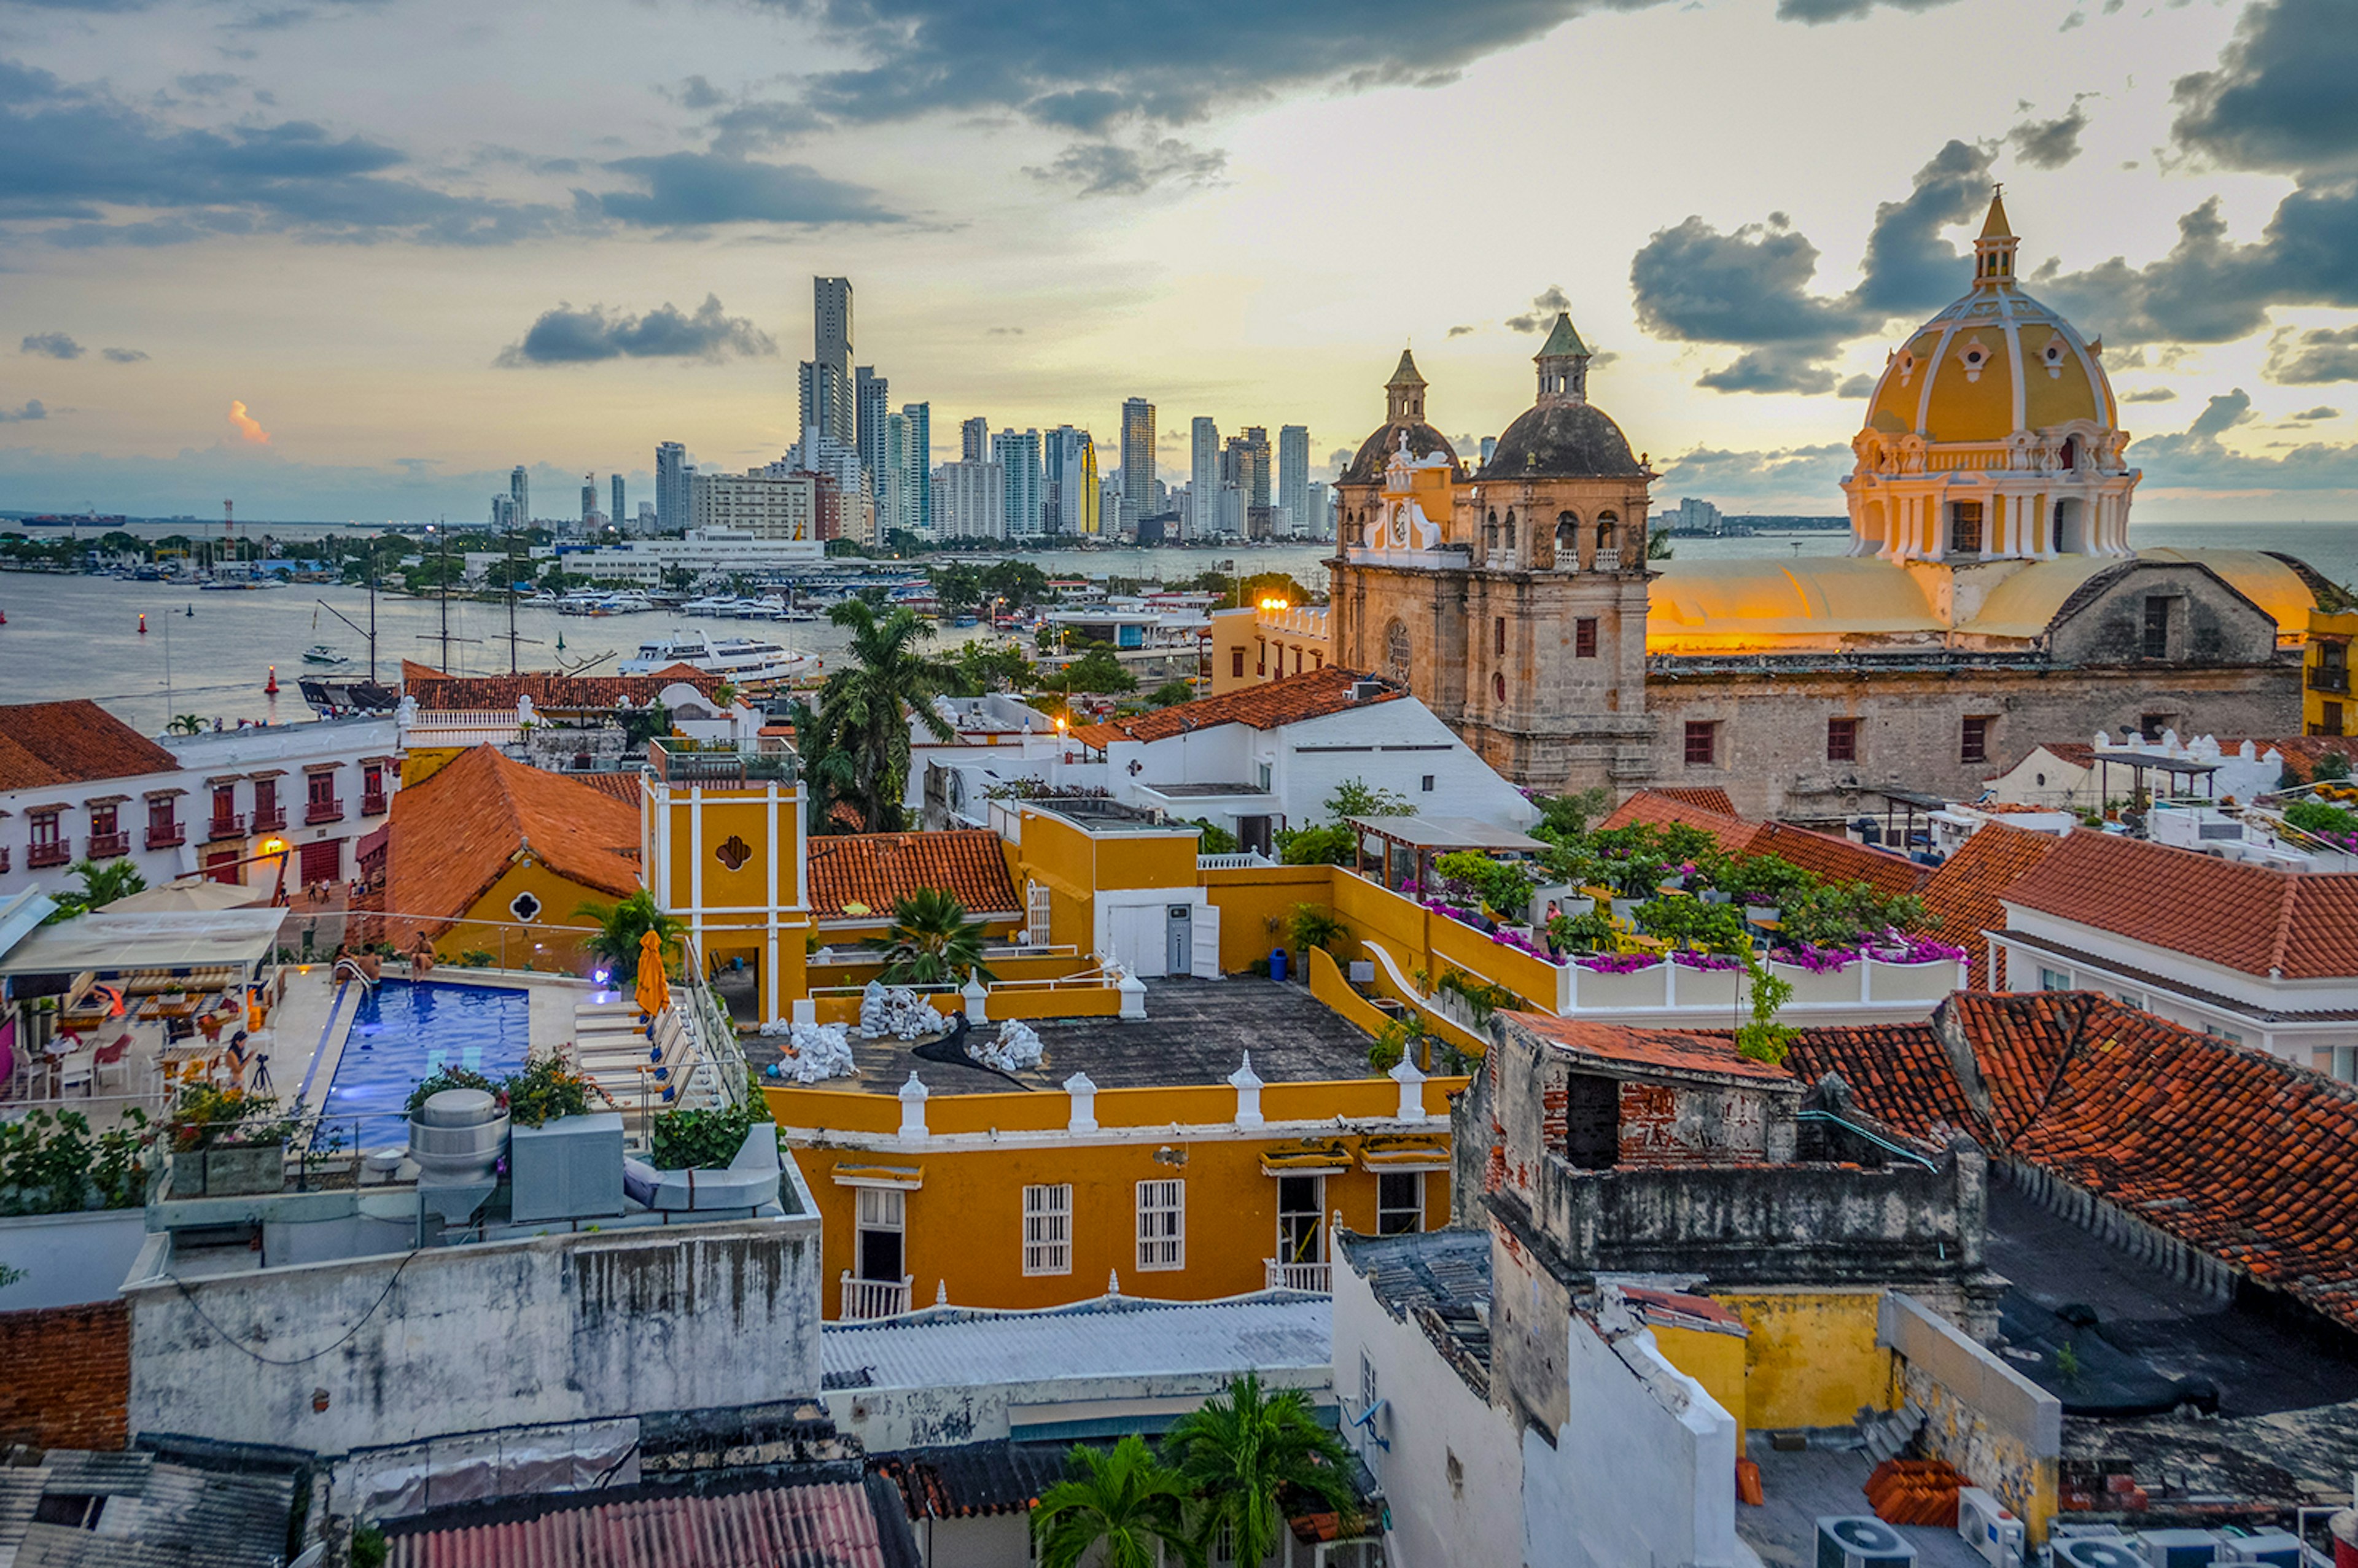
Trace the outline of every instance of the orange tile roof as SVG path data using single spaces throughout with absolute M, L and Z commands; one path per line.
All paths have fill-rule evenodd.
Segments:
M 0 791 L 89 783 L 178 771 L 181 765 L 176 754 L 126 725 L 89 699 L 0 706 Z
M 2078 828 L 2003 895 L 2007 903 L 2251 974 L 2297 979 L 2358 976 L 2358 873 L 2292 873 L 2213 858 L 2194 851 Z
M 1649 793 L 1662 798 L 1682 803 L 1720 815 L 1733 817 L 1737 816 L 1736 808 L 1727 792 L 1719 786 L 1654 786 Z
M 1803 1032 L 1786 1064 L 1805 1077 L 1839 1070 L 1866 1111 L 1904 1131 L 1924 1134 L 1937 1122 L 1972 1131 L 1996 1158 L 2017 1160 L 2050 1173 L 2349 1326 L 2358 1327 L 2358 1089 L 2252 1048 L 2193 1033 L 2094 994 L 2046 992 L 2017 995 L 1957 994 L 1925 1025 Z M 1983 1089 L 1971 1096 L 1959 1084 L 1943 1036 L 1968 1053 Z
M 1088 742 L 1100 750 L 1107 740 L 1155 741 L 1232 722 L 1264 730 L 1330 715 L 1351 708 L 1398 699 L 1408 695 L 1403 688 L 1382 682 L 1380 690 L 1355 703 L 1352 692 L 1357 684 L 1378 678 L 1336 666 L 1328 667 L 1114 720 L 1106 725 L 1087 727 L 1087 732 L 1106 737 Z
M 422 783 L 396 793 L 392 801 L 385 901 L 392 940 L 400 946 L 418 928 L 437 936 L 467 912 L 525 849 L 555 873 L 597 894 L 621 899 L 639 890 L 640 812 L 602 791 L 557 774 L 508 760 L 490 744 L 470 749 Z M 551 922 L 568 923 L 571 911 L 547 911 Z
M 1933 873 L 1920 892 L 1929 911 L 1936 917 L 1941 939 L 1967 950 L 1971 987 L 1977 989 L 1987 985 L 1987 946 L 1979 933 L 2004 928 L 2006 922 L 2000 897 L 2063 843 L 2062 838 L 1992 822 L 1980 828 Z
M 888 916 L 897 900 L 925 888 L 950 892 L 965 907 L 968 917 L 1020 914 L 1024 907 L 1013 885 L 1000 837 L 988 829 L 962 829 L 945 832 L 846 835 L 811 838 L 808 844 L 809 900 L 814 912 L 823 918 L 844 918 L 846 903 L 859 903 L 879 917 Z
M 590 788 L 596 790 L 629 806 L 635 811 L 640 808 L 644 792 L 643 774 L 636 771 L 623 772 L 586 772 L 561 775 Z
M 1793 1076 L 1783 1068 L 1740 1055 L 1730 1036 L 1638 1028 L 1540 1013 L 1514 1012 L 1507 1015 L 1529 1032 L 1573 1054 L 1607 1063 L 1673 1074 L 1701 1073 L 1789 1084 Z
M 1634 825 L 1692 827 L 1712 834 L 1722 851 L 1733 855 L 1745 853 L 1761 826 L 1743 820 L 1732 812 L 1721 812 L 1664 790 L 1640 789 L 1626 799 L 1598 826 L 1605 830 Z
M 450 712 L 514 712 L 521 697 L 530 697 L 536 710 L 576 711 L 646 705 L 669 686 L 685 682 L 708 696 L 728 681 L 725 676 L 708 674 L 684 664 L 645 676 L 574 676 L 550 672 L 525 673 L 514 676 L 455 676 L 413 661 L 403 661 L 402 688 L 423 710 Z
M 1830 881 L 1864 881 L 1887 895 L 1919 892 L 1929 874 L 1927 869 L 1890 853 L 1856 844 L 1844 838 L 1780 823 L 1753 823 L 1694 802 L 1689 795 L 1708 793 L 1645 789 L 1629 795 L 1600 826 L 1607 829 L 1636 824 L 1692 827 L 1712 834 L 1723 852 L 1741 859 L 1770 853 Z

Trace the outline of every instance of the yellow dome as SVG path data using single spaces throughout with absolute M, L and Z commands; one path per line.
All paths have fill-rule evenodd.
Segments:
M 1989 221 L 1976 244 L 1976 274 L 1970 292 L 1930 319 L 1892 353 L 1870 400 L 1866 427 L 1887 437 L 1918 436 L 1937 444 L 2005 442 L 2017 431 L 2051 430 L 2077 420 L 2116 430 L 2117 405 L 2095 348 L 2059 314 L 2023 292 L 2015 282 L 2016 238 L 2006 231 L 2003 206 L 1994 198 Z

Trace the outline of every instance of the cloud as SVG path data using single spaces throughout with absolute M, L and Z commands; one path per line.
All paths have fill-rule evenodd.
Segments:
M 1925 11 L 1952 2 L 1949 0 L 1780 0 L 1776 14 L 1779 19 L 1815 24 L 1866 16 L 1879 3 L 1899 11 Z
M 1862 373 L 1843 380 L 1835 390 L 1835 395 L 1844 399 L 1865 399 L 1872 394 L 1877 378 Z
M 1021 327 L 1000 326 L 987 329 L 987 336 L 1022 336 L 1025 330 Z
M 692 315 L 684 314 L 668 302 L 641 317 L 609 311 L 600 305 L 579 311 L 564 304 L 539 316 L 520 342 L 504 349 L 494 362 L 506 368 L 593 362 L 624 357 L 696 359 L 715 362 L 730 358 L 775 355 L 777 344 L 749 318 L 727 316 L 717 296 L 709 295 Z
M 873 189 L 829 178 L 803 164 L 773 164 L 708 153 L 681 153 L 613 160 L 601 167 L 641 186 L 639 191 L 576 194 L 580 205 L 631 226 L 686 229 L 741 222 L 806 225 L 899 222 L 902 217 L 879 206 Z
M 148 361 L 152 357 L 145 351 L 109 346 L 102 351 L 103 357 L 110 362 L 128 364 Z
M 1215 183 L 1226 166 L 1226 152 L 1198 147 L 1177 138 L 1164 137 L 1134 148 L 1109 142 L 1076 143 L 1069 146 L 1046 168 L 1028 167 L 1025 172 L 1045 182 L 1071 186 L 1079 196 L 1139 195 L 1164 183 L 1197 187 Z
M 0 423 L 14 423 L 41 421 L 48 417 L 48 410 L 38 399 L 28 399 L 21 407 L 14 409 L 0 407 Z
M 1733 346 L 1742 350 L 1736 360 L 1700 377 L 1696 384 L 1725 392 L 1832 392 L 1838 382 L 1828 362 L 1844 342 L 1875 330 L 1895 316 L 1926 313 L 1953 299 L 1971 273 L 1966 255 L 1940 237 L 1942 228 L 1972 218 L 1986 189 L 1990 150 L 1952 140 L 1918 172 L 1909 198 L 1879 204 L 1856 287 L 1839 297 L 1811 292 L 1820 253 L 1781 211 L 1725 233 L 1695 216 L 1655 233 L 1632 259 L 1631 282 L 1639 324 L 1652 336 L 1675 341 Z
M 2341 411 L 2331 406 L 2320 405 L 2291 416 L 2291 420 L 2309 422 L 2335 419 L 2341 417 Z
M 247 406 L 243 402 L 233 400 L 230 406 L 228 417 L 243 441 L 256 445 L 267 445 L 272 438 L 248 412 Z
M 2172 128 L 2179 145 L 2234 168 L 2288 170 L 2311 175 L 2358 164 L 2358 98 L 2349 84 L 2358 70 L 2358 10 L 2343 0 L 2258 0 L 2244 11 L 2216 70 L 2180 77 L 2172 86 L 2179 113 Z
M 2223 490 L 2358 490 L 2358 445 L 2313 442 L 2285 446 L 2277 456 L 2253 457 L 2226 449 L 2218 437 L 2254 419 L 2249 395 L 2240 387 L 2227 395 L 2212 396 L 2185 433 L 2145 438 L 2133 444 L 2134 460 L 2147 473 L 2147 483 L 2154 487 Z
M 1471 325 L 1454 325 L 1447 330 L 1446 338 L 1453 339 L 1474 334 L 1477 329 Z
M 2015 126 L 2006 135 L 2018 161 L 2029 167 L 2050 170 L 2065 168 L 2082 152 L 2080 139 L 2090 120 L 2081 104 L 2087 94 L 2076 95 L 2069 111 L 2059 118 L 2043 122 L 2027 121 Z
M 243 79 L 234 74 L 221 72 L 182 74 L 175 79 L 176 84 L 185 94 L 200 97 L 218 96 L 241 83 Z
M 2121 395 L 2119 401 L 2125 404 L 2164 403 L 2176 400 L 2179 395 L 2175 390 L 2168 387 L 2157 387 Z
M 685 79 L 677 89 L 657 88 L 658 92 L 686 108 L 698 111 L 718 106 L 726 102 L 726 96 L 713 86 L 706 77 L 700 74 L 692 74 Z
M 81 357 L 85 351 L 83 346 L 64 332 L 46 332 L 26 335 L 22 341 L 19 352 L 69 361 Z
M 2278 332 L 2272 340 L 2264 375 L 2277 384 L 2313 384 L 2358 380 L 2358 327 Z
M 1804 514 L 1830 514 L 1842 507 L 1839 481 L 1855 463 L 1854 455 L 1846 443 L 1826 443 L 1779 449 L 1736 450 L 1700 446 L 1665 460 L 1656 492 L 1666 497 L 1681 493 L 1712 498 L 1723 505 L 1763 504 Z
M 1552 285 L 1532 298 L 1531 310 L 1506 319 L 1503 324 L 1512 330 L 1526 334 L 1535 332 L 1552 325 L 1556 313 L 1569 311 L 1570 300 L 1560 286 Z

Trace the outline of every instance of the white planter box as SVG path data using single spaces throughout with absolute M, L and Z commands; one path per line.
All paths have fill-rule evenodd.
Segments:
M 1635 1009 L 1659 1009 L 1666 1006 L 1668 963 L 1659 963 L 1645 968 L 1620 974 L 1595 971 L 1582 968 L 1576 961 L 1568 967 L 1572 1009 L 1575 1011 Z

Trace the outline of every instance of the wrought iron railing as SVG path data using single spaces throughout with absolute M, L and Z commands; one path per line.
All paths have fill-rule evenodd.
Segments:
M 305 817 L 307 826 L 340 821 L 344 817 L 344 807 L 340 796 L 308 801 Z
M 130 850 L 130 835 L 126 832 L 119 831 L 114 833 L 91 834 L 88 842 L 88 855 L 91 860 L 99 860 L 118 857 L 128 854 Z
M 184 825 L 176 821 L 171 823 L 152 825 L 146 830 L 145 842 L 146 848 L 151 850 L 185 844 L 187 836 Z
M 243 837 L 244 828 L 244 817 L 243 814 L 214 815 L 209 820 L 208 838 L 218 840 Z

